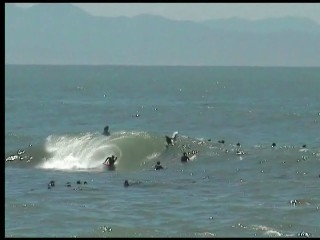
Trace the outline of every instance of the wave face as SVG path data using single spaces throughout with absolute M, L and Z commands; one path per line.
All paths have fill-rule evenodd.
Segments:
M 161 136 L 152 135 L 146 132 L 131 131 L 131 132 L 122 131 L 113 134 L 107 137 L 97 133 L 86 133 L 71 135 L 49 135 L 45 140 L 42 146 L 29 146 L 29 148 L 17 151 L 17 154 L 11 154 L 6 160 L 11 163 L 23 166 L 31 166 L 44 169 L 69 170 L 100 170 L 104 168 L 103 163 L 108 156 L 114 155 L 118 157 L 116 164 L 117 170 L 126 170 L 143 169 L 144 164 L 149 166 L 148 162 L 159 157 L 166 151 L 165 138 Z

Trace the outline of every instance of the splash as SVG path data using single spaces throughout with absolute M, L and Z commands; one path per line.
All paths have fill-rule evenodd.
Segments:
M 47 158 L 42 162 L 37 165 L 38 168 L 51 169 L 71 170 L 92 169 L 96 169 L 102 166 L 100 165 L 108 155 L 115 154 L 115 149 L 112 145 L 108 143 L 108 138 L 95 136 L 94 134 L 85 134 L 78 136 L 68 136 L 70 135 L 56 136 L 52 135 L 47 137 L 45 144 L 45 149 L 52 157 Z

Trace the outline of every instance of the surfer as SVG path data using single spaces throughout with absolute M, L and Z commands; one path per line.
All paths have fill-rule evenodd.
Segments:
M 124 183 L 124 187 L 128 187 L 129 185 L 129 184 L 128 180 L 125 180 Z
M 163 168 L 160 163 L 160 161 L 157 161 L 157 163 L 154 168 L 155 170 L 159 170 L 163 169 Z
M 126 186 L 126 188 L 133 185 L 137 185 L 141 184 L 141 181 L 132 181 L 132 179 L 129 183 L 129 180 L 126 179 L 123 184 L 125 188 Z
M 165 136 L 167 144 L 168 147 L 170 145 L 173 146 L 177 139 L 178 133 L 179 132 L 175 131 L 172 136 L 173 137 Z
M 111 157 L 107 157 L 104 163 L 106 165 L 110 166 L 114 166 L 116 159 L 117 161 L 117 156 L 116 158 L 113 154 Z
M 103 134 L 103 135 L 108 136 L 110 135 L 109 128 L 108 124 L 104 129 Z
M 184 152 L 182 157 L 181 158 L 181 162 L 186 162 L 190 160 L 190 158 L 188 157 L 186 152 Z

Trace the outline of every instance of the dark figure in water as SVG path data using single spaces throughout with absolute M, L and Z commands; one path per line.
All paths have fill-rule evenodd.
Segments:
M 55 186 L 55 182 L 53 181 L 54 180 L 50 181 L 48 185 L 48 189 L 50 189 L 50 188 Z
M 128 187 L 129 185 L 129 184 L 128 180 L 125 180 L 124 183 L 124 187 Z
M 275 147 L 276 145 L 276 143 L 272 143 L 271 147 Z
M 181 158 L 181 162 L 186 162 L 190 160 L 189 157 L 188 157 L 186 152 L 184 152 L 182 157 Z
M 105 164 L 109 165 L 110 166 L 114 166 L 116 159 L 117 161 L 117 156 L 116 158 L 113 154 L 111 157 L 107 157 L 104 163 Z
M 109 128 L 109 126 L 107 126 L 104 128 L 103 135 L 108 136 L 110 135 Z
M 160 163 L 160 161 L 157 161 L 157 163 L 154 168 L 155 170 L 159 170 L 163 169 L 163 168 Z
M 177 139 L 178 133 L 177 131 L 173 133 L 172 137 L 166 136 L 165 136 L 167 144 L 168 147 L 170 145 L 173 146 Z
M 128 187 L 134 185 L 138 185 L 142 183 L 139 181 L 130 181 L 129 183 L 129 180 L 125 180 L 123 185 L 125 186 L 123 187 Z

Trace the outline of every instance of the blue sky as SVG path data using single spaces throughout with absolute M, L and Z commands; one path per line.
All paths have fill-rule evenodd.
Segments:
M 199 21 L 211 19 L 221 19 L 234 17 L 238 17 L 253 20 L 269 18 L 274 18 L 287 16 L 304 17 L 311 19 L 320 24 L 320 3 L 73 3 L 77 6 L 95 16 L 108 16 L 112 17 L 117 16 L 135 16 L 141 14 L 151 14 L 163 16 L 175 20 L 186 20 Z M 27 7 L 34 5 L 36 3 L 19 3 L 18 6 Z

